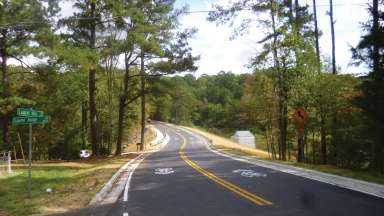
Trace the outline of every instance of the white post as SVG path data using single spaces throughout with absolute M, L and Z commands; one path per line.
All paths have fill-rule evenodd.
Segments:
M 8 154 L 8 173 L 12 173 L 11 164 L 11 151 L 9 151 Z

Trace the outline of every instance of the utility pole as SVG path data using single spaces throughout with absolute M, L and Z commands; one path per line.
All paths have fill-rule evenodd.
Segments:
M 141 140 L 140 145 L 141 143 L 140 149 L 141 151 L 144 150 L 145 140 L 145 135 L 146 117 L 146 108 L 145 104 L 146 100 L 145 95 L 145 77 L 144 52 L 142 48 L 140 57 L 141 59 L 141 68 L 140 72 L 141 84 L 141 95 L 142 93 L 141 100 Z
M 315 38 L 316 52 L 318 67 L 318 72 L 320 75 L 321 71 L 321 63 L 320 56 L 319 39 L 318 25 L 317 14 L 317 7 L 316 0 L 313 0 L 313 8 L 315 29 Z
M 92 149 L 93 153 L 92 151 L 93 156 L 95 156 L 99 155 L 97 128 L 97 120 L 96 99 L 96 69 L 95 62 L 93 62 L 93 64 L 89 70 L 89 97 L 90 119 L 91 137 Z M 96 32 L 96 24 L 95 15 L 96 5 L 93 1 L 91 4 L 90 37 L 90 42 L 89 46 L 91 50 L 95 50 Z
M 333 15 L 333 0 L 330 0 L 330 13 L 329 11 L 330 19 L 331 28 L 332 46 L 332 72 L 333 74 L 337 74 L 336 62 L 335 51 L 335 34 L 334 25 L 335 23 Z

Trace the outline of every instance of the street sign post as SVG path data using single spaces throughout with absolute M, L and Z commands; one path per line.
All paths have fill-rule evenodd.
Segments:
M 29 158 L 28 165 L 28 191 L 29 197 L 31 197 L 31 193 L 32 175 L 31 177 L 32 169 L 31 165 L 32 157 L 32 125 L 35 124 L 45 124 L 49 122 L 49 116 L 44 115 L 44 112 L 40 111 L 36 111 L 31 108 L 18 108 L 16 112 L 17 116 L 12 118 L 12 124 L 15 125 L 29 125 L 29 147 L 28 160 Z

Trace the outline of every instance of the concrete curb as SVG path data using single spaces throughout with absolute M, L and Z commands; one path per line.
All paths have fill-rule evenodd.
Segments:
M 140 154 L 133 159 L 132 159 L 120 168 L 111 178 L 103 187 L 93 198 L 89 204 L 90 205 L 96 205 L 102 202 L 106 196 L 111 190 L 113 186 L 124 171 L 126 171 L 129 166 L 141 156 L 144 154 Z
M 183 127 L 182 129 L 190 134 L 203 140 L 205 145 L 207 149 L 219 155 L 243 162 L 263 167 L 298 176 L 321 182 L 333 185 L 339 187 L 367 194 L 381 198 L 384 198 L 384 185 L 369 182 L 331 174 L 292 166 L 258 159 L 251 158 L 246 156 L 242 156 L 229 153 L 214 149 L 209 142 L 208 138 L 200 134 L 197 134 Z
M 140 153 L 133 159 L 132 159 L 121 167 L 111 178 L 103 187 L 93 198 L 89 204 L 90 205 L 97 205 L 115 203 L 120 195 L 124 189 L 125 183 L 127 179 L 126 174 L 131 172 L 131 166 L 138 161 L 140 162 L 151 153 L 158 151 L 166 145 L 169 141 L 169 135 L 166 133 L 165 137 L 159 130 L 156 136 L 161 136 L 161 142 L 159 142 L 159 148 L 156 150 L 145 152 Z M 115 191 L 112 190 L 115 185 Z M 111 197 L 107 195 L 111 193 Z

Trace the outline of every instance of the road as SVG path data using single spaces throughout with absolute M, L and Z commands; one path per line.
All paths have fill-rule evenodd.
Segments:
M 187 216 L 218 215 L 227 216 L 282 215 L 286 216 L 315 215 L 347 215 L 351 216 L 358 215 L 384 215 L 384 199 L 379 198 L 350 190 L 277 171 L 238 161 L 215 154 L 206 148 L 202 139 L 192 133 L 161 124 L 156 126 L 161 130 L 167 132 L 170 137 L 170 142 L 163 149 L 148 156 L 141 163 L 133 174 L 130 184 L 128 196 L 123 193 L 116 204 L 111 209 L 107 215 L 152 216 Z

